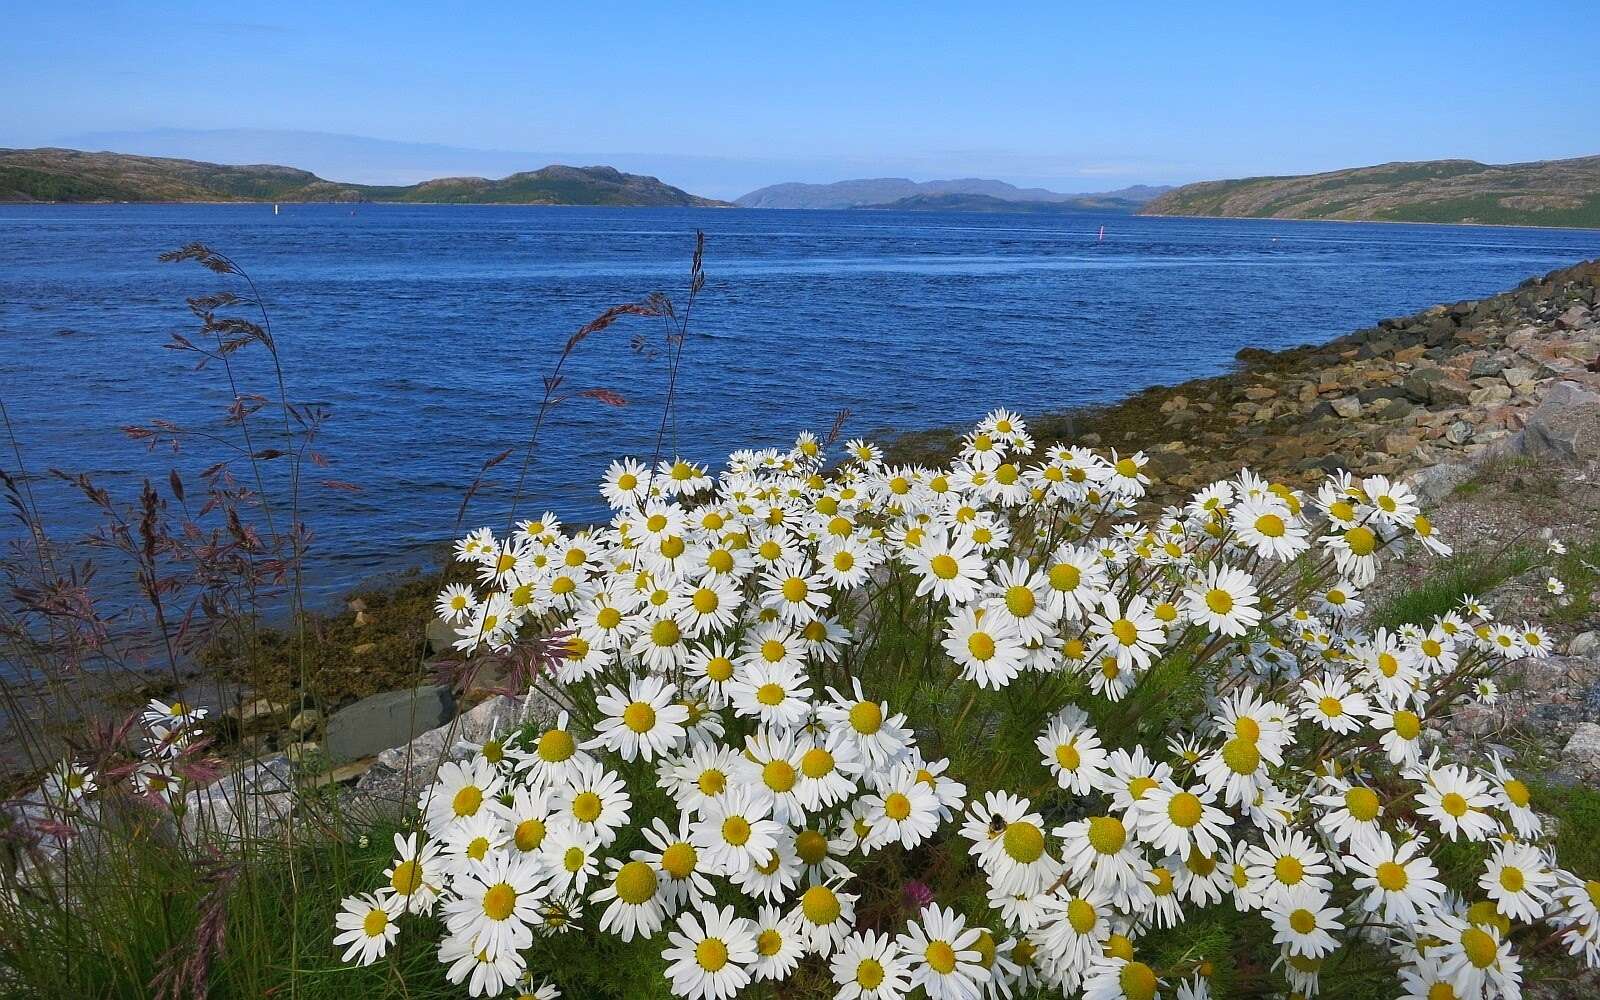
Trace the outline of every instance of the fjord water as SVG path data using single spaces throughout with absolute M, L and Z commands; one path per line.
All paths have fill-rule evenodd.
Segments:
M 191 265 L 157 264 L 158 253 L 199 239 L 246 267 L 268 307 L 293 398 L 325 406 L 332 415 L 317 446 L 333 464 L 310 475 L 358 483 L 359 494 L 308 485 L 302 508 L 315 534 L 313 589 L 329 595 L 379 571 L 417 562 L 429 545 L 451 535 L 461 496 L 486 458 L 525 441 L 546 374 L 566 337 L 604 308 L 662 290 L 681 300 L 696 228 L 707 233 L 706 286 L 693 312 L 669 449 L 712 462 L 734 447 L 785 446 L 799 429 L 827 430 L 839 408 L 852 411 L 844 433 L 968 424 L 998 404 L 1027 413 L 1116 400 L 1141 387 L 1224 371 L 1242 346 L 1277 348 L 1318 341 L 1434 303 L 1494 294 L 1529 276 L 1600 255 L 1600 231 L 1080 216 L 364 205 L 190 205 L 180 206 L 0 206 L 0 389 L 42 509 L 62 536 L 94 523 L 80 499 L 42 474 L 49 466 L 84 472 L 131 499 L 139 481 L 178 468 L 190 478 L 222 454 L 201 442 L 148 452 L 118 428 L 165 418 L 218 434 L 230 391 L 219 368 L 192 372 L 193 356 L 162 349 L 171 332 L 195 332 L 184 298 L 238 285 Z M 608 387 L 629 399 L 622 409 L 576 399 L 558 408 L 544 431 L 528 505 L 581 521 L 604 514 L 594 484 L 612 456 L 653 452 L 664 389 L 664 366 L 630 350 L 634 334 L 660 348 L 660 325 L 632 319 L 590 339 L 569 366 L 569 388 Z M 497 524 L 516 463 L 505 462 L 467 522 Z M 241 391 L 270 392 L 259 358 L 239 356 Z M 17 538 L 19 526 L 8 518 L 0 538 Z

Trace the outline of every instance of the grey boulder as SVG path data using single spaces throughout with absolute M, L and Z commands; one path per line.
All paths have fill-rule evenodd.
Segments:
M 449 688 L 441 685 L 425 685 L 412 689 L 383 692 L 363 699 L 336 712 L 327 720 L 325 743 L 329 760 L 335 764 L 365 757 L 409 742 L 419 734 L 438 727 L 449 719 L 453 710 L 453 700 Z

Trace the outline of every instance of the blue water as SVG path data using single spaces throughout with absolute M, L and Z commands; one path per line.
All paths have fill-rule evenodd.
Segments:
M 840 407 L 853 412 L 845 433 L 968 423 L 998 404 L 1029 412 L 1114 400 L 1138 388 L 1222 371 L 1244 345 L 1274 348 L 1319 341 L 1429 304 L 1496 293 L 1531 275 L 1600 255 L 1600 231 L 1100 217 L 952 216 L 883 213 L 404 206 L 251 206 L 0 206 L 0 390 L 32 473 L 53 465 L 87 472 L 126 495 L 146 475 L 162 480 L 174 465 L 190 476 L 219 455 L 202 444 L 148 453 L 117 428 L 164 417 L 223 434 L 217 414 L 231 396 L 218 371 L 191 372 L 193 357 L 162 349 L 170 333 L 195 331 L 183 299 L 230 285 L 192 265 L 157 264 L 158 252 L 201 239 L 244 264 L 267 302 L 294 398 L 325 405 L 332 415 L 318 444 L 332 465 L 311 474 L 359 483 L 359 495 L 308 486 L 304 509 L 316 536 L 314 581 L 327 593 L 418 559 L 432 541 L 451 536 L 460 496 L 486 458 L 525 439 L 545 373 L 568 334 L 605 307 L 661 289 L 681 299 L 696 227 L 707 232 L 706 285 L 692 319 L 674 435 L 681 451 L 710 460 L 737 446 L 785 445 L 800 428 L 826 430 Z M 663 368 L 629 349 L 634 333 L 660 338 L 658 325 L 635 319 L 591 339 L 570 365 L 571 387 L 610 387 L 631 401 L 621 410 L 578 399 L 554 412 L 535 469 L 533 503 L 577 520 L 603 512 L 593 485 L 611 455 L 652 453 L 664 389 Z M 92 524 L 82 504 L 58 483 L 34 479 L 46 516 L 65 535 Z M 507 462 L 468 520 L 495 524 L 513 463 Z M 238 357 L 246 391 L 271 389 L 249 352 Z M 5 521 L 0 538 L 16 538 L 17 524 Z

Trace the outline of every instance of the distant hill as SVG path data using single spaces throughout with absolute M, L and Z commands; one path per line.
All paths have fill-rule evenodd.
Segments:
M 883 204 L 853 206 L 853 210 L 866 211 L 874 210 L 920 212 L 981 212 L 1030 214 L 1135 213 L 1141 206 L 1141 202 L 1102 196 L 1084 196 L 1058 201 L 1016 201 L 978 194 L 918 194 Z
M 981 196 L 1009 202 L 1065 202 L 1085 198 L 1116 198 L 1141 203 L 1171 189 L 1166 187 L 1138 186 L 1101 194 L 1085 195 L 1061 193 L 1039 188 L 1019 188 L 1003 181 L 977 178 L 916 182 L 903 177 L 849 180 L 826 184 L 786 183 L 764 187 L 735 199 L 734 205 L 747 208 L 801 209 L 845 209 L 869 206 L 880 206 L 922 196 L 963 195 Z
M 24 150 L 0 149 L 0 202 L 353 202 L 358 201 L 556 205 L 686 207 L 724 206 L 728 203 L 694 196 L 651 177 L 624 173 L 606 166 L 578 167 L 554 165 L 493 180 L 475 177 L 443 178 L 405 186 L 358 185 L 328 181 L 307 171 L 276 165 L 229 166 L 197 161 L 48 148 Z
M 1600 227 L 1600 156 L 1491 166 L 1466 159 L 1392 163 L 1303 176 L 1263 177 L 1196 183 L 1175 189 L 1146 204 L 1141 214 L 1156 215 L 1461 223 L 1579 227 Z

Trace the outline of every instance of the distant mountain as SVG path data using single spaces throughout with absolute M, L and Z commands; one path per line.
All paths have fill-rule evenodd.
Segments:
M 1491 166 L 1467 159 L 1392 163 L 1303 176 L 1261 177 L 1198 183 L 1177 188 L 1146 204 L 1141 214 L 1158 215 L 1463 223 L 1600 228 L 1600 156 Z
M 1009 200 L 981 194 L 919 194 L 882 204 L 853 206 L 853 210 L 864 211 L 949 212 L 977 212 L 1031 214 L 1133 213 L 1141 207 L 1141 203 L 1129 199 L 1100 196 L 1082 196 L 1059 201 Z
M 708 207 L 727 204 L 695 196 L 650 177 L 623 173 L 606 166 L 580 167 L 554 165 L 493 180 L 476 177 L 443 178 L 410 185 L 360 185 L 328 181 L 304 170 L 274 165 L 231 166 L 198 161 L 49 148 L 26 150 L 0 149 L 0 201 L 99 202 L 363 201 L 553 205 Z
M 880 206 L 919 196 L 974 195 L 1012 202 L 1063 202 L 1089 197 L 1116 198 L 1141 203 L 1171 189 L 1163 187 L 1138 186 L 1117 191 L 1085 195 L 1056 192 L 1040 188 L 1019 188 L 1003 181 L 975 178 L 917 182 L 904 178 L 879 178 L 842 181 L 828 184 L 786 183 L 764 187 L 735 199 L 734 205 L 747 208 L 808 209 L 845 209 L 869 206 Z

